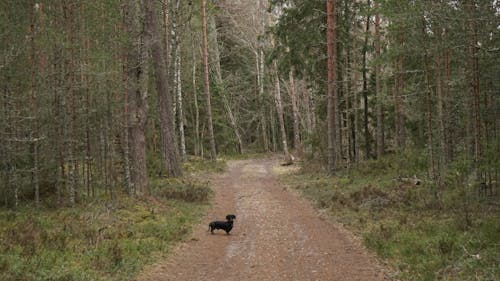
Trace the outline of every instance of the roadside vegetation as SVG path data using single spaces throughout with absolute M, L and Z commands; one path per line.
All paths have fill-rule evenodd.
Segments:
M 80 202 L 74 207 L 58 207 L 43 205 L 37 208 L 31 204 L 23 204 L 16 210 L 0 208 L 0 280 L 57 280 L 61 281 L 96 280 L 132 280 L 143 267 L 168 254 L 172 246 L 188 237 L 192 228 L 200 219 L 208 206 L 212 191 L 208 186 L 208 182 L 198 179 L 197 175 L 224 171 L 225 162 L 214 163 L 198 159 L 192 159 L 184 165 L 186 176 L 177 179 L 169 178 L 155 178 L 151 180 L 151 196 L 138 196 L 132 197 L 123 192 L 115 192 L 113 200 L 104 192 L 93 198 L 82 197 Z
M 319 163 L 309 162 L 303 164 L 301 170 L 283 177 L 283 181 L 314 202 L 317 208 L 327 213 L 331 219 L 340 223 L 363 238 L 365 245 L 376 253 L 393 267 L 397 279 L 408 280 L 497 280 L 500 276 L 500 210 L 498 189 L 486 189 L 470 183 L 475 181 L 468 179 L 466 166 L 458 161 L 449 167 L 445 181 L 440 187 L 426 177 L 426 156 L 420 150 L 396 155 L 388 155 L 378 160 L 372 160 L 359 163 L 356 167 L 339 171 L 333 177 L 329 177 L 323 172 L 318 172 Z

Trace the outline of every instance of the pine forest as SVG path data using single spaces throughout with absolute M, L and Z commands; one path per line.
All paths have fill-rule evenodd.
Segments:
M 149 270 L 153 265 L 184 254 L 173 249 L 180 243 L 201 243 L 234 250 L 233 261 L 256 275 L 226 275 L 239 280 L 309 280 L 500 280 L 500 206 L 498 182 L 500 167 L 500 0 L 44 0 L 1 0 L 0 13 L 0 280 L 199 280 L 193 267 L 182 278 L 168 279 L 173 269 Z M 328 265 L 303 265 L 310 275 L 298 271 L 287 278 L 268 262 L 250 266 L 244 261 L 261 259 L 260 251 L 244 254 L 248 241 L 268 241 L 244 227 L 270 208 L 259 195 L 273 190 L 294 190 L 327 218 L 317 222 L 341 225 L 381 262 L 386 279 L 355 277 L 358 264 L 338 269 Z M 237 216 L 229 240 L 197 232 L 196 226 L 224 216 L 233 213 Z M 309 228 L 291 216 L 282 222 L 261 227 L 279 232 L 286 224 Z M 307 211 L 286 195 L 273 196 L 286 209 Z M 298 256 L 283 264 L 283 271 L 297 270 Z M 213 274 L 228 274 L 212 260 Z M 246 181 L 254 182 L 256 192 L 246 194 Z M 262 248 L 280 247 L 269 241 Z M 218 251 L 205 249 L 215 259 Z

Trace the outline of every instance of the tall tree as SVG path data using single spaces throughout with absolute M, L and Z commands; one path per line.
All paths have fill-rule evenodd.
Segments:
M 207 119 L 208 135 L 210 143 L 210 147 L 211 157 L 212 161 L 216 161 L 217 156 L 215 140 L 213 125 L 212 114 L 211 97 L 210 93 L 209 70 L 208 58 L 207 29 L 206 4 L 206 0 L 201 0 L 201 5 L 202 27 L 202 34 L 203 38 L 202 40 L 203 52 L 204 74 L 205 95 L 206 109 Z
M 175 177 L 181 175 L 180 161 L 175 140 L 174 117 L 172 111 L 173 106 L 171 94 L 169 95 L 167 66 L 164 56 L 165 53 L 161 38 L 161 31 L 156 8 L 154 2 L 148 0 L 144 0 L 145 14 L 146 20 L 145 27 L 149 40 L 148 45 L 151 49 L 155 80 L 156 89 L 158 97 L 158 101 L 160 120 L 160 127 L 161 149 L 164 163 L 168 176 Z
M 142 12 L 138 1 L 126 0 L 123 5 L 125 21 L 125 26 L 128 37 L 126 51 L 126 64 L 127 86 L 129 106 L 129 114 L 128 131 L 130 148 L 131 172 L 131 179 L 135 192 L 141 193 L 148 193 L 148 181 L 146 163 L 146 150 L 145 131 L 146 127 L 148 106 L 147 97 L 148 93 L 147 88 L 147 80 L 148 70 L 146 58 L 147 50 L 144 44 L 144 35 L 142 31 Z
M 381 83 L 381 77 L 382 75 L 380 57 L 381 59 L 381 45 L 380 22 L 380 13 L 378 10 L 379 6 L 378 1 L 375 1 L 374 6 L 376 11 L 375 18 L 375 55 L 377 62 L 375 63 L 376 95 L 376 121 L 377 119 L 376 133 L 377 157 L 381 157 L 384 153 L 384 135 L 383 112 L 383 105 Z
M 328 86 L 327 84 L 328 92 L 327 119 L 328 125 L 328 169 L 329 173 L 333 173 L 335 168 L 336 156 L 336 146 L 340 145 L 337 142 L 338 138 L 337 121 L 337 101 L 338 97 L 337 90 L 337 0 L 327 0 L 327 49 L 328 59 L 327 63 L 328 67 Z

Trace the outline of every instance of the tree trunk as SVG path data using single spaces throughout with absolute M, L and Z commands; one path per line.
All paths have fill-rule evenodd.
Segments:
M 148 104 L 147 103 L 147 85 L 148 69 L 146 61 L 147 55 L 146 49 L 144 45 L 144 36 L 140 19 L 143 16 L 138 1 L 128 0 L 123 4 L 125 21 L 125 26 L 128 39 L 126 50 L 126 71 L 127 79 L 129 119 L 128 122 L 131 170 L 131 180 L 134 192 L 143 193 L 148 193 L 148 182 L 146 164 L 146 153 L 145 130 L 147 119 Z M 106 143 L 104 148 L 107 149 Z M 109 177 L 105 176 L 106 180 Z
M 381 63 L 380 61 L 375 64 L 376 90 L 376 111 L 377 127 L 376 132 L 377 158 L 380 158 L 384 153 L 383 113 L 382 104 L 383 106 L 382 96 L 381 81 Z M 375 17 L 375 56 L 378 61 L 381 55 L 381 49 L 380 20 L 380 16 L 378 11 Z M 375 10 L 378 10 L 378 4 L 375 0 Z
M 274 94 L 275 99 L 276 111 L 278 116 L 278 120 L 281 134 L 282 148 L 285 155 L 289 154 L 288 148 L 286 131 L 284 121 L 282 102 L 281 95 L 281 87 L 279 77 L 279 73 L 276 61 L 273 61 L 273 66 L 275 74 L 275 96 Z
M 183 161 L 187 160 L 184 127 L 184 116 L 183 105 L 182 86 L 181 71 L 182 67 L 181 62 L 182 60 L 180 52 L 180 41 L 177 42 L 176 61 L 176 72 L 175 76 L 177 81 L 176 84 L 177 107 L 178 125 L 179 131 L 180 147 L 181 157 Z M 177 35 L 178 40 L 181 37 Z
M 470 17 L 469 22 L 471 35 L 470 40 L 471 40 L 470 44 L 472 76 L 471 75 L 472 81 L 471 81 L 474 105 L 474 118 L 475 123 L 474 127 L 475 131 L 474 138 L 474 153 L 475 161 L 478 162 L 481 158 L 481 133 L 482 129 L 481 126 L 480 99 L 479 74 L 478 46 L 477 32 L 476 25 L 476 0 L 469 0 L 469 9 Z
M 337 84 L 337 40 L 336 36 L 337 26 L 336 20 L 337 20 L 337 0 L 327 0 L 327 33 L 328 73 L 328 103 L 327 107 L 328 129 L 328 170 L 330 174 L 333 174 L 336 162 L 336 154 L 335 145 L 338 145 L 337 140 L 337 133 L 336 129 L 337 125 L 336 114 Z
M 169 93 L 168 76 L 168 68 L 165 62 L 164 51 L 161 38 L 160 27 L 155 7 L 154 2 L 148 0 L 144 0 L 145 13 L 146 19 L 145 27 L 148 39 L 148 45 L 151 49 L 153 65 L 155 77 L 155 82 L 158 99 L 160 122 L 160 127 L 161 149 L 167 174 L 171 177 L 176 177 L 181 175 L 181 170 L 178 152 L 175 140 L 174 117 L 172 111 L 172 98 Z
M 298 155 L 302 154 L 302 147 L 300 139 L 300 119 L 299 112 L 296 95 L 296 91 L 294 77 L 294 66 L 291 66 L 291 68 L 289 72 L 290 90 L 289 92 L 291 101 L 293 117 L 293 124 L 294 144 L 294 148 Z
M 426 99 L 427 133 L 427 137 L 429 157 L 429 163 L 430 175 L 432 179 L 435 179 L 436 172 L 435 171 L 433 144 L 432 125 L 431 102 L 430 72 L 429 68 L 428 48 L 424 43 L 424 69 L 425 89 Z M 422 32 L 424 42 L 426 41 L 426 32 L 425 34 L 426 27 L 425 18 L 423 21 L 423 27 Z
M 352 106 L 353 108 L 353 120 L 354 118 L 353 131 L 354 131 L 352 141 L 354 162 L 357 163 L 359 159 L 359 117 L 358 110 L 359 106 L 358 87 L 358 69 L 357 71 L 358 63 L 358 57 L 357 32 L 358 28 L 357 24 L 356 11 L 357 0 L 353 0 L 353 40 L 352 38 L 353 44 L 352 50 L 353 54 L 353 58 L 351 70 L 352 72 L 352 90 L 354 94 Z
M 398 146 L 404 149 L 406 146 L 406 140 L 405 119 L 404 110 L 400 109 L 402 108 L 401 104 L 402 100 L 401 97 L 397 99 L 400 101 L 398 108 L 398 123 L 399 127 L 398 138 Z M 405 88 L 405 79 L 404 60 L 404 56 L 400 55 L 398 63 L 399 72 L 398 75 L 398 94 L 403 97 Z M 400 48 L 403 49 L 404 47 L 404 37 L 401 33 L 400 38 Z
M 190 21 L 192 39 L 191 37 L 192 49 L 192 79 L 193 95 L 195 111 L 195 123 L 194 134 L 195 132 L 194 141 L 194 154 L 199 157 L 200 153 L 201 147 L 200 128 L 200 114 L 199 110 L 198 99 L 196 79 L 196 65 L 197 61 L 196 52 L 197 48 L 195 46 L 195 42 L 193 34 L 194 30 L 193 30 Z
M 38 207 L 40 200 L 39 179 L 39 156 L 38 149 L 39 145 L 38 142 L 39 138 L 38 121 L 37 110 L 38 112 L 37 103 L 37 87 L 38 65 L 36 61 L 37 55 L 36 42 L 35 44 L 37 25 L 37 16 L 35 13 L 35 1 L 32 0 L 30 8 L 31 23 L 30 24 L 30 43 L 31 47 L 30 54 L 31 72 L 30 95 L 30 108 L 32 116 L 31 121 L 32 132 L 30 138 L 31 146 L 32 144 L 33 157 L 32 183 L 34 187 L 35 198 L 35 203 Z M 36 10 L 37 14 L 39 11 L 37 8 Z
M 400 90 L 399 83 L 399 71 L 400 73 L 399 64 L 399 58 L 394 64 L 394 70 L 393 77 L 394 81 L 393 90 L 393 95 L 394 117 L 394 137 L 395 141 L 396 149 L 398 152 L 401 148 L 400 139 L 401 139 L 400 134 L 401 128 L 399 127 L 400 123 L 399 104 L 399 88 Z
M 442 70 L 441 45 L 442 41 L 441 36 L 442 29 L 438 26 L 435 30 L 436 40 L 436 50 L 434 59 L 436 68 L 436 83 L 437 105 L 437 110 L 439 129 L 439 142 L 441 147 L 441 151 L 439 155 L 439 171 L 440 175 L 439 179 L 440 183 L 444 176 L 446 163 L 446 151 L 448 151 L 446 139 L 445 119 L 443 107 Z
M 450 97 L 450 86 L 451 78 L 450 55 L 450 50 L 448 40 L 448 31 L 449 30 L 445 29 L 445 40 L 446 44 L 444 61 L 445 65 L 445 82 L 444 80 L 445 88 L 444 93 L 445 109 L 448 105 L 448 101 Z M 453 138 L 451 132 L 448 132 L 446 136 L 446 143 L 447 151 L 444 151 L 447 163 L 452 159 L 453 144 L 452 140 Z M 449 118 L 445 118 L 445 128 L 451 128 Z M 448 110 L 444 111 L 449 113 L 452 111 Z
M 363 49 L 363 91 L 364 118 L 364 127 L 365 149 L 365 160 L 371 157 L 370 133 L 369 131 L 368 100 L 368 92 L 367 61 L 368 38 L 370 27 L 370 16 L 369 13 L 366 17 L 365 35 Z M 368 7 L 370 7 L 370 0 L 368 0 L 367 3 Z
M 205 73 L 204 74 L 205 92 L 207 116 L 207 122 L 208 130 L 211 152 L 211 157 L 212 161 L 216 161 L 217 156 L 216 151 L 215 138 L 213 128 L 212 113 L 210 92 L 209 77 L 208 53 L 207 38 L 207 26 L 206 9 L 206 5 L 205 0 L 201 0 L 202 27 L 203 40 L 203 53 L 204 69 Z
M 259 102 L 261 111 L 260 112 L 261 134 L 263 145 L 264 151 L 269 152 L 269 139 L 267 134 L 267 130 L 266 109 L 264 95 L 265 95 L 264 90 L 264 52 L 261 47 L 258 52 L 259 56 L 258 57 L 258 61 L 260 77 L 259 90 L 259 94 L 258 98 Z

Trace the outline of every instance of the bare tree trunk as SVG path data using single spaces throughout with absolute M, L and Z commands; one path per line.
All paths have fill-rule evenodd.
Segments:
M 259 49 L 259 57 L 258 55 L 259 63 L 258 61 L 260 77 L 259 92 L 258 100 L 261 105 L 260 120 L 261 124 L 261 133 L 263 144 L 264 151 L 269 151 L 269 139 L 267 133 L 266 107 L 264 105 L 265 102 L 264 95 L 264 53 L 263 48 Z
M 205 76 L 204 74 L 206 106 L 207 114 L 207 122 L 209 138 L 211 150 L 211 157 L 212 161 L 216 161 L 217 155 L 216 151 L 215 138 L 213 128 L 212 113 L 210 92 L 209 77 L 208 53 L 207 38 L 207 26 L 206 9 L 206 5 L 205 0 L 201 0 L 202 27 L 203 40 L 203 56 L 204 66 Z
M 371 149 L 370 140 L 368 108 L 368 93 L 367 62 L 368 37 L 370 27 L 370 17 L 369 13 L 366 17 L 365 35 L 363 49 L 363 94 L 364 116 L 364 127 L 365 149 L 365 158 L 367 159 L 371 157 Z M 372 1 L 368 0 L 366 5 L 370 6 Z
M 393 95 L 394 117 L 394 137 L 396 146 L 396 150 L 400 150 L 401 149 L 401 145 L 400 141 L 401 137 L 400 134 L 401 128 L 399 127 L 400 125 L 400 120 L 399 97 L 400 93 L 399 92 L 400 87 L 399 84 L 399 74 L 401 70 L 399 68 L 399 60 L 394 63 L 394 70 L 393 77 L 394 81 L 393 90 Z
M 311 93 L 307 87 L 302 88 L 302 104 L 303 104 L 306 116 L 305 121 L 304 127 L 306 131 L 308 137 L 312 136 L 314 129 L 313 115 L 315 114 L 313 110 L 312 111 L 312 106 L 311 102 L 312 98 L 310 97 Z M 308 151 L 312 151 L 311 149 L 311 145 L 308 145 L 308 147 L 303 148 Z
M 432 126 L 431 103 L 431 98 L 430 75 L 428 63 L 429 58 L 428 57 L 428 50 L 426 45 L 424 43 L 424 62 L 425 90 L 426 98 L 427 132 L 428 143 L 430 174 L 432 179 L 435 179 L 436 172 L 435 171 L 433 144 Z M 422 29 L 424 40 L 426 40 L 426 32 L 425 34 L 426 24 L 424 19 L 423 22 L 423 29 Z
M 300 139 L 300 119 L 299 112 L 296 95 L 296 90 L 294 78 L 294 66 L 291 66 L 291 68 L 289 72 L 290 90 L 289 92 L 291 100 L 293 117 L 293 124 L 294 144 L 294 148 L 299 155 L 302 154 L 302 147 Z
M 438 25 L 435 31 L 436 37 L 436 51 L 434 61 L 435 59 L 436 73 L 436 82 L 437 104 L 437 110 L 439 129 L 439 140 L 441 148 L 441 152 L 439 158 L 439 171 L 440 175 L 439 180 L 441 182 L 444 176 L 445 169 L 446 163 L 446 151 L 448 151 L 446 139 L 445 119 L 443 107 L 442 81 L 442 69 L 441 46 L 442 41 L 441 38 L 441 29 Z
M 448 101 L 450 97 L 450 86 L 451 78 L 450 55 L 450 48 L 447 46 L 445 49 L 445 56 L 444 60 L 445 66 L 445 89 L 444 93 L 445 107 L 448 106 Z M 444 151 L 446 159 L 446 161 L 450 161 L 452 158 L 453 145 L 451 132 L 444 136 L 446 137 L 446 143 L 447 151 Z M 446 118 L 445 128 L 451 128 L 449 118 Z M 445 28 L 445 41 L 448 46 L 448 32 Z M 444 112 L 450 112 L 448 109 Z
M 70 56 L 70 83 L 71 101 L 70 105 L 71 117 L 70 139 L 68 147 L 69 167 L 69 197 L 70 205 L 73 206 L 76 204 L 76 200 L 78 189 L 78 162 L 76 154 L 76 144 L 78 140 L 77 130 L 78 126 L 77 122 L 78 108 L 78 103 L 77 78 L 76 74 L 77 70 L 76 53 L 76 34 L 78 34 L 77 25 L 77 16 L 75 12 L 76 8 L 73 2 L 67 6 L 68 15 L 69 41 L 71 47 Z
M 359 116 L 358 111 L 359 107 L 358 86 L 358 38 L 358 31 L 356 11 L 357 0 L 353 0 L 353 40 L 353 45 L 352 52 L 353 50 L 352 73 L 352 90 L 354 94 L 352 107 L 353 107 L 354 122 L 353 127 L 354 132 L 353 137 L 353 151 L 354 161 L 356 164 L 359 160 L 359 141 L 360 137 L 359 130 Z
M 177 111 L 178 119 L 179 134 L 180 142 L 180 147 L 181 157 L 184 162 L 187 158 L 185 141 L 184 126 L 184 120 L 183 103 L 181 73 L 182 65 L 181 65 L 180 42 L 180 37 L 178 34 L 177 37 L 178 39 L 175 60 L 176 58 L 176 72 L 175 76 L 177 81 L 176 84 L 177 101 L 178 113 Z
M 281 88 L 278 69 L 276 61 L 273 61 L 273 66 L 275 74 L 275 102 L 278 119 L 281 135 L 282 148 L 285 155 L 289 154 L 287 141 L 287 137 L 285 127 L 284 120 L 282 103 L 281 94 Z
M 164 51 L 161 38 L 160 27 L 155 7 L 154 2 L 148 0 L 144 0 L 144 4 L 146 11 L 145 15 L 146 19 L 145 27 L 148 39 L 148 45 L 151 49 L 154 72 L 155 72 L 155 82 L 158 99 L 160 122 L 160 127 L 161 149 L 167 174 L 171 177 L 176 177 L 181 175 L 181 170 L 178 152 L 175 140 L 174 117 L 172 111 L 172 98 L 169 94 L 168 75 L 166 61 L 164 57 Z
M 37 103 L 37 86 L 38 66 L 36 61 L 37 55 L 36 43 L 35 42 L 37 26 L 37 16 L 35 13 L 35 8 L 36 2 L 32 0 L 30 10 L 31 21 L 30 26 L 30 42 L 31 48 L 30 52 L 31 70 L 30 97 L 30 108 L 32 116 L 31 121 L 32 132 L 30 138 L 31 145 L 33 150 L 33 159 L 32 182 L 34 188 L 35 198 L 35 203 L 38 207 L 40 201 L 39 182 L 39 164 L 38 141 L 39 135 L 37 110 L 38 112 Z M 36 10 L 37 14 L 39 11 L 37 8 Z
M 328 103 L 327 107 L 328 129 L 328 170 L 330 174 L 333 174 L 336 162 L 336 151 L 335 146 L 340 144 L 336 143 L 338 138 L 336 129 L 337 125 L 336 115 L 337 91 L 337 40 L 336 36 L 337 28 L 337 0 L 327 0 L 327 38 L 328 68 Z
M 127 74 L 127 66 L 129 65 L 127 61 L 127 49 L 120 46 L 117 48 L 121 48 L 122 56 L 121 60 L 122 68 L 122 81 L 124 82 L 123 89 L 123 113 L 122 117 L 124 126 L 123 125 L 122 145 L 124 162 L 123 166 L 124 170 L 124 186 L 126 190 L 129 195 L 133 195 L 135 191 L 133 189 L 133 185 L 131 175 L 130 147 L 129 124 L 129 101 L 130 83 L 129 78 Z M 126 25 L 127 23 L 124 17 L 121 29 L 126 31 Z
M 193 60 L 192 61 L 193 66 L 192 67 L 192 79 L 193 95 L 195 111 L 195 128 L 194 153 L 197 157 L 200 155 L 201 146 L 200 129 L 200 114 L 199 110 L 198 99 L 196 79 L 196 61 L 197 63 L 196 52 L 197 48 L 195 46 L 192 26 L 191 25 L 192 45 L 192 56 Z
M 124 9 L 125 25 L 126 31 L 129 37 L 127 42 L 126 61 L 126 67 L 128 91 L 129 118 L 128 122 L 131 168 L 131 180 L 134 191 L 141 194 L 148 193 L 148 182 L 146 164 L 146 154 L 145 131 L 147 120 L 147 111 L 148 107 L 147 100 L 147 85 L 148 69 L 146 61 L 147 55 L 147 50 L 144 44 L 144 36 L 140 19 L 142 17 L 139 2 L 131 0 L 127 0 L 123 5 Z
M 476 24 L 476 0 L 469 0 L 469 11 L 471 15 L 469 21 L 471 35 L 470 50 L 471 54 L 472 74 L 472 89 L 474 105 L 475 132 L 474 137 L 474 151 L 475 161 L 478 162 L 481 158 L 481 132 L 482 130 L 480 110 L 480 97 L 479 74 L 478 47 L 477 31 Z
M 404 110 L 400 109 L 402 108 L 401 104 L 403 101 L 401 97 L 397 99 L 400 101 L 398 108 L 398 126 L 399 130 L 398 135 L 399 136 L 398 141 L 398 145 L 401 149 L 406 147 L 406 140 L 405 119 Z M 398 93 L 400 96 L 404 95 L 405 87 L 405 79 L 404 60 L 404 56 L 400 55 L 398 63 L 399 72 L 398 75 Z M 400 48 L 404 48 L 404 37 L 401 33 L 399 41 Z
M 376 108 L 377 128 L 376 132 L 377 156 L 379 159 L 384 153 L 384 143 L 383 120 L 382 98 L 381 81 L 381 62 L 377 62 L 375 67 L 376 85 Z M 375 17 L 375 54 L 377 61 L 380 57 L 381 53 L 381 49 L 380 21 L 380 16 L 378 11 Z M 375 1 L 375 9 L 378 10 L 378 3 L 379 2 Z

